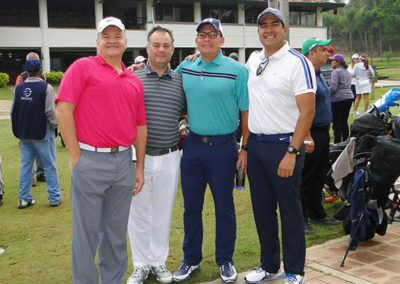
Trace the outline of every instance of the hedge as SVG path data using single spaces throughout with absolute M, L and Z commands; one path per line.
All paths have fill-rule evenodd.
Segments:
M 44 73 L 44 77 L 45 76 L 48 83 L 53 84 L 60 84 L 61 81 L 63 77 L 64 73 L 60 71 L 52 71 L 48 73 Z
M 0 88 L 5 88 L 9 81 L 9 75 L 5 73 L 0 73 Z

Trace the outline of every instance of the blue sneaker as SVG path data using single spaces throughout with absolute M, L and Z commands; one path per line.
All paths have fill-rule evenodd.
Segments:
M 192 266 L 184 262 L 182 262 L 182 264 L 179 268 L 174 274 L 173 277 L 173 281 L 179 282 L 183 282 L 189 279 L 192 273 L 202 270 L 199 264 L 198 265 L 194 265 Z
M 300 275 L 293 274 L 287 273 L 286 276 L 286 284 L 303 284 L 305 283 L 304 276 Z
M 220 274 L 221 278 L 225 283 L 229 283 L 234 282 L 237 280 L 237 273 L 232 263 L 228 263 L 220 266 Z

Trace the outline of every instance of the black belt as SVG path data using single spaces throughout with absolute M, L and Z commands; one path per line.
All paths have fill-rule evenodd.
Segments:
M 146 149 L 146 154 L 152 156 L 158 156 L 167 154 L 175 151 L 179 149 L 178 148 L 177 146 L 173 146 L 173 147 L 165 149 L 161 149 L 148 147 Z
M 215 144 L 225 143 L 230 140 L 234 138 L 235 134 L 236 133 L 233 133 L 222 135 L 205 136 L 199 135 L 191 131 L 190 134 L 189 134 L 192 139 L 199 140 L 201 143 L 210 145 Z

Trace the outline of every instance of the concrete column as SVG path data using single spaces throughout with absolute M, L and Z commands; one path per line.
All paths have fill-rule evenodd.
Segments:
M 244 4 L 238 4 L 238 24 L 242 24 L 242 26 L 245 22 Z
M 40 0 L 38 1 L 39 7 L 39 18 L 41 33 L 41 42 L 42 64 L 42 69 L 44 73 L 50 72 L 51 68 L 50 63 L 50 52 L 47 39 L 48 23 L 47 1 L 45 0 Z
M 199 23 L 201 20 L 201 3 L 199 2 L 194 2 L 194 21 L 195 23 Z
M 323 20 L 322 9 L 321 7 L 317 7 L 316 11 L 317 27 L 323 27 Z
M 93 0 L 94 2 L 95 21 L 95 23 L 97 29 L 97 25 L 101 19 L 103 19 L 103 1 Z
M 246 59 L 245 56 L 245 48 L 239 48 L 238 51 L 239 58 L 239 62 L 242 62 L 240 63 L 245 64 Z
M 146 0 L 146 16 L 148 25 L 150 23 L 152 23 L 154 26 L 155 16 L 155 11 L 153 5 L 153 0 Z
M 289 10 L 289 1 L 287 0 L 281 0 L 279 1 L 280 5 L 280 9 L 284 16 L 286 23 L 286 24 L 289 28 L 290 23 Z M 286 40 L 290 43 L 290 32 L 289 29 L 286 36 Z

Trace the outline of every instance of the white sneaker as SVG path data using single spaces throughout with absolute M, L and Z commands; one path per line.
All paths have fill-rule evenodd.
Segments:
M 134 270 L 130 276 L 127 281 L 127 284 L 143 284 L 146 279 L 148 278 L 150 270 L 150 266 L 145 265 L 147 266 L 138 267 L 134 267 Z
M 254 284 L 259 283 L 265 280 L 272 280 L 276 279 L 283 278 L 285 275 L 281 269 L 276 273 L 270 273 L 264 270 L 263 268 L 259 267 L 256 270 L 250 273 L 245 276 L 245 280 L 249 283 Z
M 356 111 L 353 111 L 352 115 L 355 116 L 361 115 L 360 114 L 360 113 Z
M 305 281 L 304 276 L 300 275 L 292 274 L 286 274 L 286 284 L 305 284 Z
M 165 265 L 161 265 L 156 267 L 151 267 L 151 272 L 155 277 L 158 282 L 167 284 L 172 282 L 172 274 L 167 268 Z
M 226 263 L 228 264 L 221 265 L 220 268 L 220 276 L 224 283 L 231 283 L 236 281 L 237 279 L 237 273 L 232 263 Z

